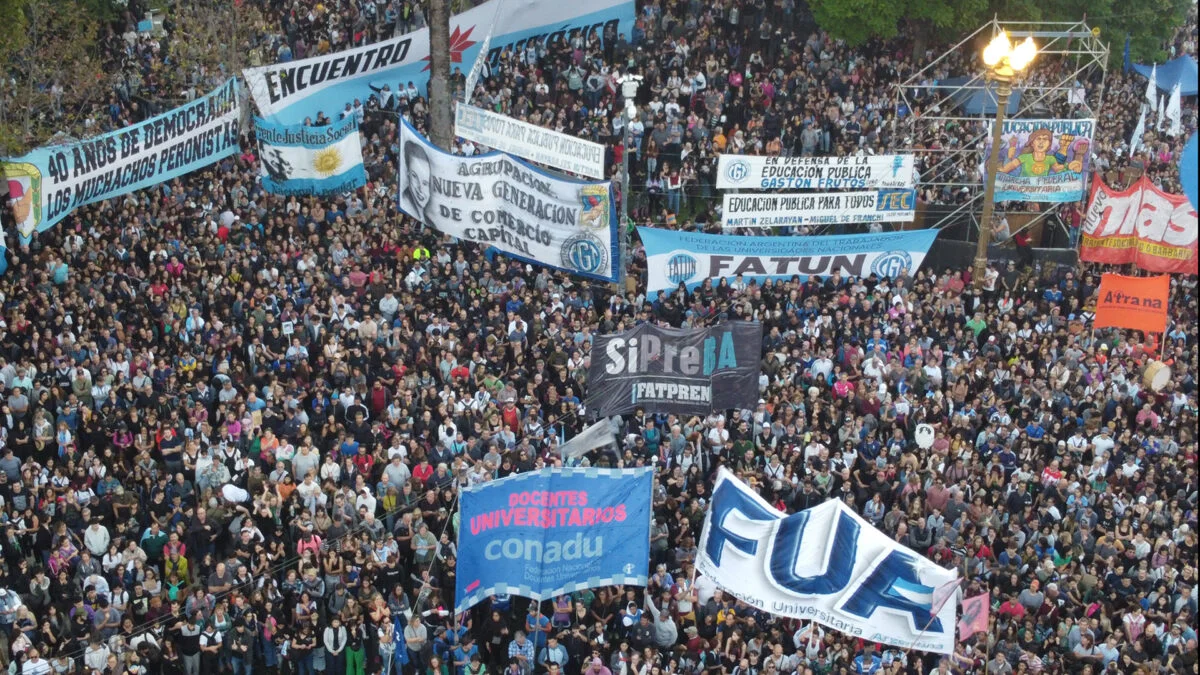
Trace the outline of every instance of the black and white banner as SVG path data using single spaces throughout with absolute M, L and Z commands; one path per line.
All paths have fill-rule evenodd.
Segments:
M 794 190 L 811 189 L 825 190 L 848 189 L 913 188 L 916 183 L 914 155 L 883 155 L 855 157 L 787 157 L 721 154 L 718 161 L 717 188 L 722 189 L 738 189 L 761 190 L 786 189 Z
M 873 191 L 860 191 L 819 194 L 725 193 L 723 200 L 722 220 L 726 226 L 749 228 L 784 226 L 803 226 L 879 222 L 911 222 L 915 217 L 916 189 L 884 189 Z
M 456 237 L 488 245 L 509 257 L 607 281 L 617 281 L 619 242 L 612 189 L 610 182 L 583 182 L 551 175 L 499 151 L 472 157 L 453 156 L 435 147 L 404 121 L 401 134 L 400 173 L 400 210 L 429 226 Z
M 643 324 L 623 333 L 596 337 L 592 347 L 588 378 L 587 407 L 596 414 L 607 416 L 628 412 L 641 408 L 650 413 L 702 414 L 734 408 L 751 409 L 757 405 L 762 326 L 756 322 L 727 322 L 714 327 L 698 329 L 672 329 Z

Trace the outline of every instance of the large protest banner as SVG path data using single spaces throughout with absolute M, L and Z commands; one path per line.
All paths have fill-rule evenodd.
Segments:
M 642 409 L 647 412 L 705 415 L 713 411 L 735 408 L 754 409 L 759 397 L 758 384 L 763 326 L 757 322 L 731 321 L 707 328 L 674 329 L 642 324 L 622 333 L 597 336 L 592 345 L 588 378 L 587 407 L 603 417 Z
M 314 195 L 341 194 L 365 185 L 367 178 L 363 162 L 360 137 L 356 119 L 351 116 L 328 126 L 281 125 L 256 118 L 256 135 L 259 144 L 262 182 L 268 192 L 285 195 Z
M 1093 186 L 1091 201 L 1083 221 L 1080 260 L 1109 264 L 1134 264 L 1144 270 L 1159 273 L 1197 273 L 1198 225 L 1196 210 L 1185 196 L 1165 193 L 1144 176 L 1125 191 L 1112 190 L 1098 179 Z
M 231 79 L 211 93 L 163 114 L 113 132 L 71 144 L 39 148 L 20 158 L 0 161 L 0 170 L 7 181 L 14 218 L 21 236 L 27 238 L 56 224 L 76 208 L 129 193 L 204 167 L 236 153 L 239 149 L 239 126 L 240 112 L 236 79 Z
M 493 594 L 513 594 L 538 600 L 589 588 L 613 585 L 646 585 L 648 576 L 653 467 L 623 469 L 557 468 L 519 474 L 461 489 L 455 612 L 463 612 Z
M 938 233 L 937 229 L 873 234 L 781 237 L 716 235 L 639 227 L 638 232 L 645 249 L 648 265 L 647 292 L 672 291 L 682 284 L 691 290 L 706 280 L 733 279 L 741 275 L 747 282 L 754 280 L 761 283 L 769 279 L 805 279 L 810 276 L 826 277 L 839 270 L 843 275 L 893 277 L 905 270 L 912 275 L 920 267 Z
M 584 140 L 460 102 L 456 107 L 455 134 L 460 137 L 515 156 L 550 167 L 592 178 L 604 179 L 605 149 L 603 145 Z
M 808 189 L 832 190 L 837 189 L 880 189 L 887 188 L 904 189 L 914 187 L 916 181 L 914 156 L 906 154 L 853 157 L 790 157 L 723 154 L 718 157 L 717 188 L 722 189 L 745 189 L 756 190 L 789 189 L 793 190 Z
M 332 118 L 356 98 L 363 102 L 388 84 L 392 93 L 410 82 L 416 83 L 423 96 L 428 81 L 430 53 L 428 27 L 398 37 L 351 49 L 289 62 L 246 69 L 242 74 L 262 116 L 282 124 L 298 124 L 322 111 Z M 580 35 L 631 34 L 635 12 L 633 0 L 599 0 L 583 3 L 554 0 L 490 0 L 451 18 L 451 62 L 468 71 L 482 48 L 485 34 L 491 29 L 488 59 L 493 64 L 505 49 L 521 52 L 528 41 L 546 39 L 552 44 L 567 42 Z M 504 11 L 497 14 L 495 5 L 504 1 Z
M 915 218 L 916 189 L 875 190 L 819 194 L 724 194 L 722 220 L 726 226 L 747 228 L 881 222 L 910 222 Z
M 1090 151 L 1096 120 L 1006 120 L 1003 125 L 995 197 L 997 202 L 1014 200 L 1057 203 L 1077 201 L 1084 197 L 1086 177 L 1090 170 Z M 991 150 L 990 138 L 985 143 L 981 175 L 986 180 L 986 159 Z
M 942 568 L 880 532 L 839 499 L 790 515 L 778 511 L 726 468 L 720 468 L 698 547 L 697 570 L 742 602 L 769 613 L 811 621 L 867 641 L 948 654 L 955 649 L 956 603 L 947 601 L 934 608 L 934 592 L 956 582 L 958 572 Z
M 456 156 L 440 151 L 405 122 L 402 126 L 399 170 L 400 210 L 430 226 L 455 237 L 490 245 L 502 254 L 529 263 L 543 265 L 606 281 L 616 281 L 619 264 L 619 238 L 611 184 L 607 182 L 586 182 L 553 176 L 499 151 L 471 157 Z

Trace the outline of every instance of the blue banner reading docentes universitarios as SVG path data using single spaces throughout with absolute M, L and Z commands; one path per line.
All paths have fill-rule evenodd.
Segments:
M 331 118 L 357 99 L 365 104 L 370 95 L 381 94 L 386 84 L 393 95 L 412 82 L 424 97 L 429 77 L 430 54 L 428 28 L 424 28 L 389 40 L 334 53 L 243 70 L 243 76 L 262 116 L 282 124 L 298 124 L 322 111 Z M 505 48 L 521 53 L 527 42 L 544 39 L 551 43 L 568 42 L 578 35 L 631 34 L 635 11 L 633 0 L 594 0 L 588 3 L 563 2 L 559 0 L 491 0 L 451 18 L 450 47 L 452 66 L 466 74 L 487 42 L 492 63 Z M 502 11 L 497 14 L 497 3 L 503 3 Z
M 367 178 L 361 153 L 360 136 L 354 116 L 349 116 L 339 122 L 322 127 L 278 125 L 261 119 L 256 119 L 256 133 L 260 149 L 260 160 L 263 186 L 268 192 L 285 195 L 320 195 L 344 193 L 366 184 Z
M 874 274 L 880 277 L 893 277 L 906 270 L 911 274 L 919 268 L 938 234 L 938 230 L 925 230 L 854 235 L 795 236 L 738 236 L 705 234 L 639 227 L 638 231 L 645 248 L 648 264 L 647 292 L 670 291 L 682 285 L 691 290 L 706 280 L 734 279 L 741 275 L 745 281 L 756 280 L 806 278 L 810 276 L 827 277 L 837 270 L 847 276 L 865 277 Z
M 578 590 L 616 584 L 645 585 L 648 578 L 650 524 L 653 468 L 629 469 L 557 468 L 515 475 L 463 490 L 460 499 L 461 517 L 459 529 L 455 612 L 462 612 L 493 594 L 512 594 L 539 600 Z
M 238 152 L 240 111 L 236 79 L 231 79 L 211 93 L 163 114 L 107 134 L 70 144 L 40 148 L 20 158 L 0 161 L 0 171 L 6 180 L 19 234 L 24 238 L 53 226 L 78 207 L 126 194 L 210 165 Z

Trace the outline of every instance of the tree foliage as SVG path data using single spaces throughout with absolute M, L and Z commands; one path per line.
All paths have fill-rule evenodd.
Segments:
M 0 0 L 0 54 L 5 65 L 3 88 L 0 92 L 0 154 L 17 154 L 46 140 L 61 132 L 74 135 L 84 133 L 83 121 L 96 104 L 102 101 L 108 88 L 97 45 L 100 24 L 96 12 L 101 3 L 63 0 Z

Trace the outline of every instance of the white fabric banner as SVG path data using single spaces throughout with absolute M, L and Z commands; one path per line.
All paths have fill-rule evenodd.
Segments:
M 821 194 L 725 194 L 723 200 L 722 222 L 727 226 L 749 228 L 880 222 L 910 222 L 915 218 L 916 193 L 914 189 L 845 192 Z
M 459 103 L 456 108 L 455 132 L 457 136 L 536 163 L 580 175 L 598 179 L 604 179 L 605 150 L 603 145 L 581 139 L 476 107 Z
M 593 450 L 615 444 L 617 439 L 613 432 L 614 424 L 612 418 L 603 418 L 583 430 L 558 448 L 558 452 L 563 459 L 572 459 L 581 457 Z
M 959 578 L 956 571 L 941 567 L 891 540 L 839 500 L 830 500 L 814 508 L 788 516 L 776 510 L 725 468 L 720 469 L 698 547 L 697 570 L 741 601 L 768 613 L 813 621 L 852 636 L 874 642 L 946 654 L 954 651 L 957 606 L 948 601 L 933 615 L 934 592 Z
M 619 255 L 616 214 L 610 183 L 577 181 L 550 175 L 499 151 L 470 158 L 447 154 L 429 143 L 405 121 L 402 125 L 399 168 L 400 210 L 429 226 L 456 237 L 489 245 L 502 253 L 525 262 L 548 266 L 607 281 L 616 281 Z
M 824 190 L 845 189 L 913 188 L 916 182 L 914 155 L 883 155 L 856 157 L 787 157 L 721 154 L 718 160 L 717 189 L 819 189 Z

